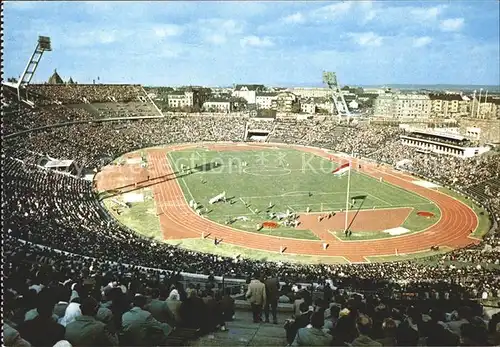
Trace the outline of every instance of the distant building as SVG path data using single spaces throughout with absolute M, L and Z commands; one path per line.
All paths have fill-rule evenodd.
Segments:
M 316 112 L 316 104 L 313 98 L 308 98 L 308 99 L 300 103 L 301 110 L 301 113 L 311 114 L 315 114 Z
M 436 93 L 430 93 L 429 96 L 432 105 L 431 108 L 431 113 L 432 117 L 456 118 L 465 116 L 469 114 L 471 109 L 470 108 L 471 104 L 470 99 L 466 96 L 458 94 Z
M 273 101 L 277 98 L 278 94 L 279 93 L 273 92 L 257 92 L 256 94 L 255 103 L 259 109 L 271 109 L 273 104 Z
M 325 97 L 320 97 L 322 98 L 313 98 L 313 99 L 315 106 L 315 112 L 327 113 L 331 113 L 333 109 L 334 105 L 333 104 L 333 100 L 329 98 Z
M 167 99 L 168 99 L 168 104 L 169 108 L 174 108 L 193 107 L 194 105 L 194 92 L 192 91 L 171 91 L 173 92 L 169 92 Z
M 56 68 L 54 71 L 54 72 L 50 78 L 49 77 L 48 84 L 64 84 L 64 82 L 57 72 Z
M 203 103 L 203 110 L 210 112 L 228 113 L 232 111 L 233 109 L 233 104 L 231 100 L 223 98 L 219 98 L 215 97 L 214 98 L 210 98 L 210 99 Z
M 273 109 L 279 112 L 284 112 L 288 113 L 293 112 L 298 112 L 300 109 L 300 101 L 298 97 L 294 94 L 290 92 L 280 92 L 276 97 L 276 98 L 272 100 L 272 109 Z
M 397 94 L 395 101 L 395 113 L 397 118 L 429 118 L 430 116 L 432 105 L 430 99 L 428 95 L 416 94 Z
M 374 115 L 379 117 L 390 118 L 429 118 L 431 114 L 432 104 L 431 100 L 428 95 L 418 94 L 396 94 L 386 93 L 378 96 L 375 103 Z
M 301 98 L 307 99 L 310 98 L 324 98 L 330 95 L 332 91 L 328 88 L 318 88 L 306 87 L 302 87 L 300 88 L 289 88 L 288 91 L 293 93 Z
M 236 85 L 232 94 L 232 96 L 244 98 L 246 101 L 247 99 L 248 104 L 255 104 L 256 102 L 256 96 L 257 92 L 261 92 L 265 90 L 265 86 L 263 85 L 251 84 L 247 85 Z
M 381 94 L 375 99 L 374 106 L 374 115 L 378 117 L 390 118 L 394 118 L 394 95 L 389 93 L 383 93 L 385 94 Z

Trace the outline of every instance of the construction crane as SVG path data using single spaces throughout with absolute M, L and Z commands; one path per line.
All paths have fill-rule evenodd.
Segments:
M 28 101 L 26 97 L 21 98 L 21 89 L 26 89 L 33 77 L 44 52 L 48 51 L 52 51 L 51 46 L 51 42 L 50 37 L 43 36 L 39 36 L 36 48 L 32 54 L 29 61 L 20 78 L 17 82 L 1 82 L 5 85 L 16 89 L 19 101 L 23 101 L 33 107 L 33 102 Z
M 323 83 L 327 84 L 331 92 L 331 96 L 333 101 L 331 114 L 334 115 L 334 107 L 338 115 L 339 123 L 340 123 L 343 117 L 347 117 L 347 122 L 349 125 L 351 115 L 344 97 L 340 89 L 335 72 L 329 72 L 323 71 Z

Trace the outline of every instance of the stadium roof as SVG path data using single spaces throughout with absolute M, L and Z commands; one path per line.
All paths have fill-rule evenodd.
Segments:
M 467 138 L 463 136 L 456 134 L 446 133 L 435 131 L 434 131 L 433 131 L 414 130 L 410 132 L 412 133 L 431 136 L 436 136 L 453 140 L 461 141 L 463 140 L 467 140 Z

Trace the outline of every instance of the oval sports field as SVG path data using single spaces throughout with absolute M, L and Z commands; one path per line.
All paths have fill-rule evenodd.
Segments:
M 254 150 L 273 147 L 293 149 L 329 159 L 338 163 L 345 163 L 345 157 L 333 155 L 322 149 L 300 146 L 276 144 L 251 144 L 214 143 L 210 144 L 189 144 L 147 149 L 142 151 L 147 157 L 148 167 L 141 170 L 133 170 L 133 175 L 124 173 L 124 167 L 108 166 L 98 173 L 95 179 L 98 190 L 118 190 L 122 192 L 146 186 L 151 188 L 155 202 L 163 238 L 179 240 L 207 237 L 211 239 L 217 238 L 225 243 L 257 250 L 278 253 L 283 248 L 287 254 L 342 258 L 349 262 L 367 262 L 369 257 L 386 256 L 427 251 L 433 246 L 456 248 L 479 242 L 479 240 L 470 236 L 478 225 L 478 217 L 472 209 L 460 201 L 436 190 L 422 187 L 412 183 L 418 179 L 400 172 L 356 159 L 352 159 L 353 167 L 367 175 L 423 197 L 434 203 L 440 209 L 440 218 L 431 226 L 420 232 L 381 239 L 363 240 L 344 240 L 320 228 L 315 229 L 316 240 L 308 240 L 280 237 L 239 230 L 199 215 L 191 208 L 176 176 L 177 172 L 165 158 L 167 153 L 196 148 L 203 147 L 220 152 Z M 396 210 L 375 209 L 361 211 L 359 218 L 365 225 L 374 226 L 395 217 Z M 311 223 L 311 218 L 306 213 L 299 215 L 302 221 Z M 324 243 L 328 244 L 327 250 L 322 247 Z

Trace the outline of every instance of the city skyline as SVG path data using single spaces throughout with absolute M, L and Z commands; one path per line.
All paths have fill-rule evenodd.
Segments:
M 128 2 L 4 2 L 4 78 L 20 75 L 34 48 L 38 35 L 51 36 L 53 51 L 45 54 L 34 78 L 34 82 L 45 82 L 56 68 L 65 81 L 70 77 L 81 83 L 90 83 L 99 76 L 102 83 L 138 83 L 146 85 L 227 85 L 247 83 L 260 83 L 268 85 L 299 84 L 321 85 L 322 70 L 337 71 L 340 84 L 373 85 L 396 84 L 426 84 L 499 85 L 499 23 L 498 0 L 477 2 L 419 2 L 359 1 L 302 3 L 298 2 L 156 2 L 150 3 Z

